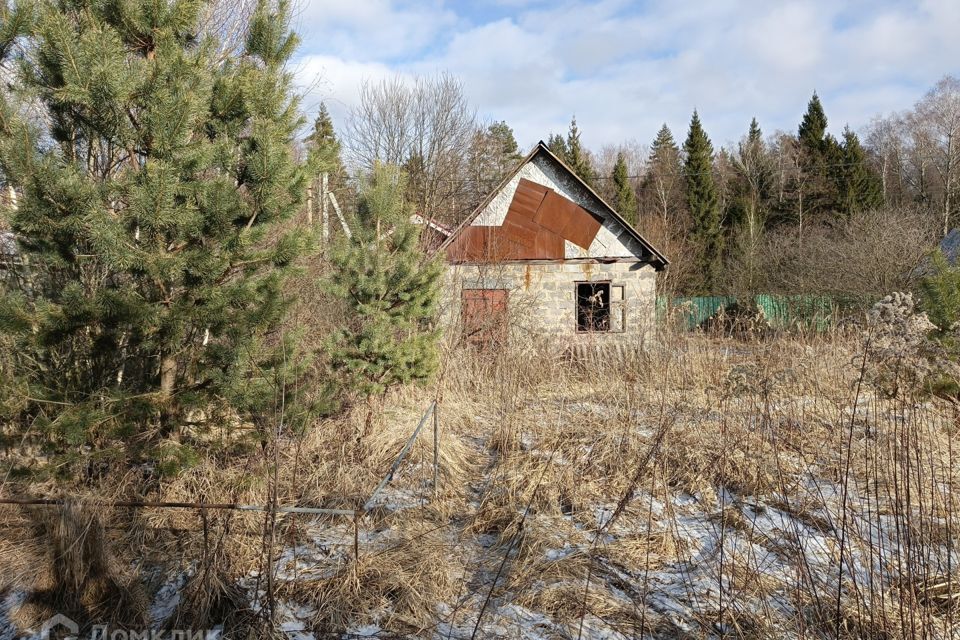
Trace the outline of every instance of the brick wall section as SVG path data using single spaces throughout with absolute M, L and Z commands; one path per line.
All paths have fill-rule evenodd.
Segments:
M 648 264 L 624 262 L 605 264 L 582 262 L 557 262 L 553 263 L 515 263 L 486 265 L 448 264 L 445 276 L 442 317 L 448 332 L 459 329 L 461 292 L 463 288 L 508 289 L 511 333 L 515 335 L 530 332 L 555 336 L 566 343 L 627 340 L 634 342 L 651 340 L 654 332 L 656 270 Z M 584 334 L 576 331 L 575 282 L 610 281 L 612 285 L 624 284 L 626 316 L 625 332 Z

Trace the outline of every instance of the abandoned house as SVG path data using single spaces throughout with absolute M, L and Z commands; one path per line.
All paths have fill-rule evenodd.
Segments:
M 439 229 L 425 224 L 425 233 L 445 236 L 426 240 L 444 254 L 447 263 L 444 313 L 449 323 L 456 324 L 468 340 L 486 344 L 527 332 L 546 333 L 569 343 L 632 339 L 638 342 L 648 339 L 654 327 L 656 300 L 656 275 L 669 261 L 548 149 L 542 140 L 508 177 L 456 229 Z

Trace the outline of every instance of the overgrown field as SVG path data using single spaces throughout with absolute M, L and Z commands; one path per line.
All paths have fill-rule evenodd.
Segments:
M 0 553 L 0 639 L 38 632 L 41 620 L 60 610 L 90 625 L 111 621 L 116 628 L 212 629 L 233 637 L 277 629 L 299 637 L 572 638 L 707 637 L 960 638 L 960 554 L 954 541 L 959 524 L 955 407 L 912 386 L 914 350 L 892 351 L 859 330 L 811 338 L 784 337 L 749 342 L 693 336 L 665 337 L 657 347 L 623 358 L 573 363 L 534 342 L 497 356 L 450 349 L 436 385 L 392 394 L 371 433 L 361 437 L 364 412 L 316 425 L 304 438 L 286 437 L 226 467 L 215 454 L 146 495 L 130 496 L 137 469 L 110 469 L 73 488 L 80 501 L 65 508 L 1 506 Z M 427 427 L 371 512 L 358 522 L 356 557 L 351 518 L 186 509 L 107 508 L 90 502 L 119 499 L 291 504 L 354 508 L 370 495 L 434 397 L 440 400 L 440 485 L 436 496 L 432 484 L 432 438 Z M 53 488 L 6 477 L 2 495 L 54 496 Z M 223 437 L 198 428 L 196 439 Z

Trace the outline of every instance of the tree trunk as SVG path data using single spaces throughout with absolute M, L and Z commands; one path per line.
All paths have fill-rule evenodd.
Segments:
M 172 354 L 162 354 L 160 365 L 160 392 L 159 423 L 161 434 L 179 441 L 179 432 L 174 430 L 174 413 L 172 401 L 176 386 L 177 360 Z
M 172 397 L 175 387 L 177 368 L 177 362 L 175 357 L 171 354 L 166 354 L 161 357 L 160 372 L 160 395 L 164 400 L 168 400 Z

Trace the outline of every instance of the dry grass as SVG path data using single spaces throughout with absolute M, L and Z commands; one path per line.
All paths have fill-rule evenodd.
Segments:
M 354 508 L 365 500 L 400 451 L 432 396 L 441 398 L 441 488 L 433 496 L 431 425 L 427 425 L 375 510 L 359 522 L 360 558 L 354 561 L 350 519 L 280 515 L 274 525 L 263 513 L 161 510 L 96 512 L 92 539 L 66 528 L 60 533 L 112 551 L 110 569 L 94 553 L 79 554 L 72 575 L 112 575 L 98 594 L 125 584 L 139 570 L 138 588 L 151 595 L 169 575 L 189 574 L 179 607 L 167 625 L 223 624 L 238 630 L 279 623 L 293 603 L 307 612 L 307 626 L 320 636 L 374 622 L 387 632 L 425 638 L 440 629 L 468 638 L 483 607 L 480 629 L 539 628 L 544 638 L 612 633 L 674 637 L 949 637 L 960 611 L 956 544 L 959 466 L 954 456 L 954 412 L 945 402 L 913 397 L 884 398 L 861 380 L 860 336 L 839 334 L 750 342 L 671 335 L 655 347 L 614 359 L 573 363 L 547 345 L 530 340 L 511 353 L 485 354 L 450 347 L 436 388 L 402 390 L 389 397 L 377 427 L 358 444 L 354 437 L 364 418 L 361 412 L 320 423 L 302 439 L 287 439 L 227 466 L 213 458 L 155 489 L 150 499 L 264 504 L 274 496 L 279 503 Z M 8 588 L 50 589 L 41 576 L 55 574 L 46 545 L 57 537 L 31 526 L 26 515 L 8 510 L 10 526 L 0 532 L 0 559 Z M 121 476 L 81 492 L 89 498 L 125 494 L 135 482 Z M 291 549 L 303 557 L 294 576 L 282 567 Z M 40 614 L 21 606 L 17 624 L 27 629 Z M 520 610 L 535 622 L 517 623 Z

